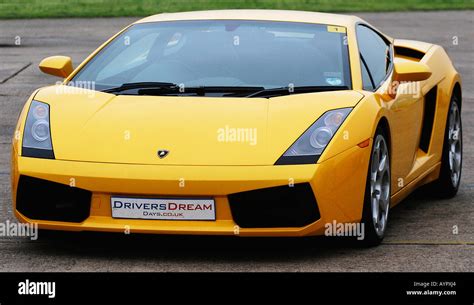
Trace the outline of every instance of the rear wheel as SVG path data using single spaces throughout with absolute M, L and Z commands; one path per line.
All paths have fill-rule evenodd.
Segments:
M 367 178 L 362 220 L 364 227 L 365 235 L 362 243 L 368 246 L 374 246 L 380 244 L 384 237 L 387 225 L 390 206 L 391 185 L 390 164 L 390 156 L 388 146 L 387 137 L 382 129 L 378 128 L 374 137 L 370 162 Z
M 460 184 L 462 164 L 462 128 L 461 115 L 458 98 L 454 95 L 451 100 L 445 131 L 440 174 L 439 178 L 432 185 L 432 189 L 437 196 L 444 198 L 449 198 L 453 197 L 457 194 Z

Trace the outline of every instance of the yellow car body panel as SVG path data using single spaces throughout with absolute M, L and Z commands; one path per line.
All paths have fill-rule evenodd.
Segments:
M 69 93 L 67 86 L 52 86 L 42 90 L 35 95 L 35 100 L 47 103 L 56 110 L 51 116 L 51 127 L 54 131 L 53 145 L 57 160 L 83 160 L 99 162 L 168 165 L 272 165 L 294 141 L 301 134 L 320 116 L 330 107 L 338 108 L 353 107 L 364 95 L 354 91 L 342 91 L 281 97 L 272 99 L 258 98 L 248 99 L 244 98 L 166 97 L 143 96 L 138 100 L 135 96 L 117 95 L 93 91 L 88 94 L 83 92 Z M 250 139 L 249 143 L 219 141 L 220 131 L 228 128 L 254 128 L 254 139 Z M 157 148 L 165 148 L 172 151 L 166 159 L 155 158 Z M 285 124 L 289 119 L 294 128 L 286 128 Z M 89 149 L 83 150 L 84 144 Z
M 325 223 L 333 222 L 357 222 L 361 220 L 373 136 L 381 121 L 385 121 L 389 129 L 392 173 L 392 207 L 417 187 L 438 177 L 449 103 L 455 86 L 461 84 L 460 78 L 442 47 L 431 44 L 385 37 L 397 47 L 409 48 L 425 53 L 421 61 L 433 72 L 429 79 L 419 82 L 421 96 L 398 95 L 387 101 L 384 89 L 392 80 L 390 74 L 376 92 L 363 91 L 356 28 L 358 23 L 368 24 L 360 18 L 340 15 L 285 11 L 237 10 L 164 14 L 141 19 L 138 23 L 215 19 L 266 20 L 326 24 L 344 28 L 347 34 L 352 90 L 299 94 L 270 98 L 230 98 L 142 96 L 117 95 L 95 91 L 70 92 L 65 85 L 50 86 L 38 90 L 29 98 L 20 115 L 13 140 L 12 159 L 12 192 L 16 195 L 20 176 L 24 175 L 92 191 L 90 215 L 85 221 L 78 223 L 29 219 L 15 208 L 15 214 L 22 222 L 37 222 L 40 228 L 62 230 L 82 230 L 122 232 L 126 229 L 139 233 L 184 234 L 208 234 L 250 236 L 296 236 L 324 234 Z M 321 218 L 305 227 L 238 228 L 229 206 L 228 194 L 286 185 L 290 184 L 309 183 L 316 197 Z M 216 221 L 191 221 L 116 219 L 111 217 L 110 197 L 114 195 L 157 197 L 163 196 L 188 197 L 213 197 L 216 203 Z M 307 128 L 329 109 L 354 107 L 315 164 L 274 166 L 275 162 Z M 51 109 L 51 130 L 55 159 L 22 157 L 22 136 L 29 107 L 33 99 L 48 104 Z M 422 125 L 424 96 L 434 85 L 438 88 L 437 105 L 429 149 L 426 153 L 418 148 Z M 217 130 L 228 127 L 256 128 L 256 143 L 220 143 Z M 65 79 L 64 84 L 68 83 L 114 36 L 95 51 Z M 395 60 L 416 62 L 420 60 L 395 53 Z M 156 149 L 169 149 L 167 158 L 157 158 Z M 13 196 L 14 208 L 17 199 Z

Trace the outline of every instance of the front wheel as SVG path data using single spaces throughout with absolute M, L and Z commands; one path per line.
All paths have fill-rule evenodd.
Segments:
M 390 206 L 391 186 L 390 161 L 390 155 L 387 142 L 387 138 L 383 130 L 378 128 L 374 137 L 369 168 L 367 178 L 362 220 L 362 225 L 364 225 L 365 237 L 364 235 L 363 243 L 368 246 L 374 246 L 380 244 L 384 237 L 387 225 Z

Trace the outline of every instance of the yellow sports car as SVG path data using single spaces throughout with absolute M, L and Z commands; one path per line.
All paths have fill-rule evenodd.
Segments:
M 292 11 L 248 10 L 225 10 L 163 14 L 147 17 L 127 27 L 103 44 L 74 70 L 70 57 L 55 56 L 44 59 L 39 66 L 43 72 L 64 78 L 63 82 L 36 90 L 26 103 L 20 115 L 13 140 L 11 175 L 15 214 L 21 222 L 38 223 L 42 229 L 171 234 L 204 234 L 254 236 L 299 236 L 328 234 L 328 226 L 354 224 L 365 228 L 363 241 L 370 246 L 380 243 L 386 232 L 389 210 L 419 186 L 431 182 L 439 196 L 452 197 L 458 190 L 461 174 L 462 150 L 461 109 L 462 104 L 460 76 L 442 47 L 429 43 L 391 38 L 360 18 L 352 16 Z

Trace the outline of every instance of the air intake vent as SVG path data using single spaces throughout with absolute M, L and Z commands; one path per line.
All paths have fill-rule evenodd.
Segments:
M 426 54 L 420 51 L 409 48 L 398 46 L 396 46 L 395 49 L 396 56 L 397 55 L 408 57 L 419 60 L 421 60 L 424 56 Z
M 302 227 L 311 224 L 320 218 L 318 206 L 311 187 L 309 183 L 297 184 L 292 187 L 287 186 L 282 186 L 255 190 L 232 194 L 228 196 L 232 214 L 234 220 L 241 228 L 259 228 L 282 227 Z
M 422 127 L 421 135 L 420 140 L 420 146 L 419 144 L 420 149 L 427 153 L 429 149 L 431 138 L 433 127 L 435 114 L 437 99 L 437 86 L 435 86 L 425 95 L 424 102 L 424 111 Z
M 20 213 L 29 218 L 35 220 L 63 221 L 66 222 L 81 222 L 87 219 L 90 213 L 91 192 L 74 187 L 31 177 L 25 176 L 21 176 L 19 182 L 16 204 L 16 208 Z

